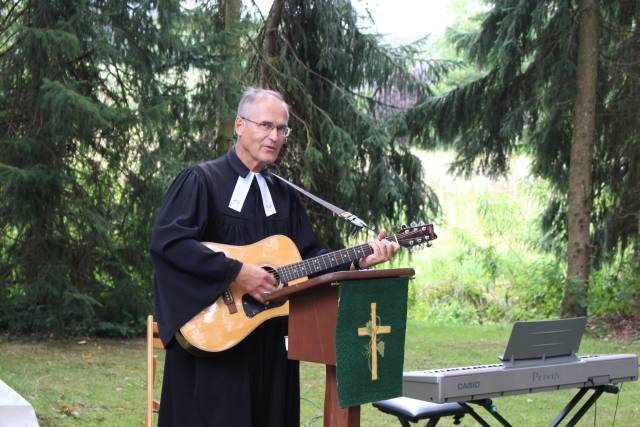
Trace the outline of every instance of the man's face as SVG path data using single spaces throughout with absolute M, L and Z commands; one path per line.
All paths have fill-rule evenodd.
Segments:
M 275 162 L 285 141 L 285 137 L 282 131 L 278 131 L 277 127 L 287 126 L 288 114 L 282 103 L 278 100 L 269 96 L 257 99 L 243 118 L 237 116 L 235 124 L 235 129 L 238 136 L 237 140 L 236 151 L 240 159 L 251 171 L 258 172 L 266 166 Z M 273 124 L 273 129 L 269 131 L 264 128 L 267 123 Z

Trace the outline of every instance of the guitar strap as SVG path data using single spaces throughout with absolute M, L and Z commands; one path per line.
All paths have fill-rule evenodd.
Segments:
M 352 227 L 351 234 L 355 234 L 359 229 L 366 228 L 375 232 L 375 230 L 371 229 L 367 224 L 358 217 L 350 212 L 344 210 L 330 203 L 285 179 L 269 170 L 269 173 L 291 187 L 322 206 L 331 211 L 336 215 L 349 223 Z

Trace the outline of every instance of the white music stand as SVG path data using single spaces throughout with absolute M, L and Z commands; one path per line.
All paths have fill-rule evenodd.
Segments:
M 521 321 L 515 322 L 503 356 L 499 358 L 506 368 L 569 362 L 578 360 L 577 354 L 586 324 L 586 317 L 577 317 L 554 320 L 530 321 Z

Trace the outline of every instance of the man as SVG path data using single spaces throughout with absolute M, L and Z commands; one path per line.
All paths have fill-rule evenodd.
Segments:
M 256 300 L 263 302 L 262 294 L 276 290 L 276 279 L 259 266 L 244 263 L 204 247 L 200 242 L 206 241 L 235 245 L 247 245 L 276 234 L 286 235 L 294 241 L 302 257 L 306 258 L 322 254 L 323 250 L 312 232 L 308 218 L 293 190 L 278 180 L 269 176 L 265 168 L 276 161 L 290 131 L 288 125 L 288 106 L 278 92 L 250 87 L 241 98 L 235 123 L 237 142 L 222 158 L 188 167 L 178 175 L 168 190 L 154 225 L 151 242 L 151 258 L 155 268 L 155 304 L 161 337 L 167 349 L 158 426 L 264 426 L 278 427 L 299 425 L 299 382 L 298 364 L 287 359 L 284 337 L 287 333 L 286 318 L 280 317 L 266 321 L 232 349 L 201 357 L 193 356 L 178 345 L 174 337 L 179 328 L 219 297 L 234 282 Z M 384 229 L 375 241 L 370 243 L 374 253 L 343 269 L 365 268 L 390 259 L 399 249 L 398 243 L 386 241 Z

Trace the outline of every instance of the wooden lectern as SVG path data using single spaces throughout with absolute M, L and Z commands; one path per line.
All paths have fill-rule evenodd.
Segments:
M 339 403 L 336 376 L 336 322 L 339 300 L 339 289 L 338 282 L 399 277 L 414 277 L 414 269 L 396 269 L 338 272 L 326 274 L 292 286 L 281 289 L 270 294 L 266 299 L 273 301 L 285 297 L 289 297 L 289 320 L 288 359 L 326 364 L 325 400 L 324 407 L 324 427 L 358 427 L 360 423 L 360 406 L 341 408 Z

